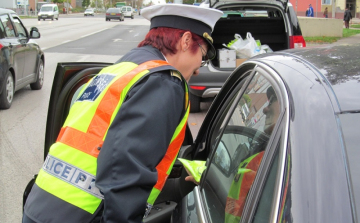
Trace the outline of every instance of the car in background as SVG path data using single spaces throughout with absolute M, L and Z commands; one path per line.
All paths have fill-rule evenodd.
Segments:
M 16 91 L 30 84 L 30 88 L 33 90 L 38 90 L 42 88 L 44 80 L 44 54 L 39 45 L 35 41 L 31 40 L 40 38 L 40 33 L 36 27 L 32 27 L 29 33 L 23 24 L 19 16 L 14 11 L 0 8 L 0 109 L 8 109 L 11 105 Z
M 208 7 L 224 11 L 223 15 L 215 25 L 212 35 L 214 42 L 214 46 L 217 50 L 228 49 L 223 46 L 235 39 L 235 34 L 239 34 L 244 40 L 249 32 L 253 36 L 255 40 L 259 40 L 262 45 L 268 45 L 272 51 L 277 51 L 306 46 L 297 17 L 292 4 L 285 0 L 278 0 L 270 1 L 264 0 L 258 1 L 230 0 L 232 1 L 218 0 L 206 0 L 198 7 Z M 217 57 L 210 61 L 207 66 L 201 67 L 199 75 L 192 77 L 189 82 L 190 90 L 191 112 L 197 112 L 201 111 L 200 102 L 212 101 L 219 91 L 230 74 L 241 61 L 231 67 L 222 66 L 221 61 L 229 59 L 235 60 L 235 58 L 220 58 L 217 52 Z
M 94 9 L 89 9 L 91 8 L 87 9 L 84 11 L 84 16 L 94 16 Z
M 209 109 L 193 142 L 190 130 L 186 132 L 185 139 L 177 158 L 204 161 L 206 168 L 202 173 L 199 185 L 183 180 L 188 175 L 180 161 L 176 160 L 167 180 L 150 213 L 142 222 L 155 223 L 246 222 L 262 223 L 273 222 L 356 222 L 360 212 L 360 139 L 358 132 L 360 122 L 360 44 L 354 45 L 332 45 L 314 48 L 299 48 L 258 55 L 249 59 L 234 70 L 225 83 Z M 55 73 L 49 104 L 45 135 L 44 161 L 51 146 L 56 140 L 78 90 L 102 69 L 112 63 L 59 63 Z
M 134 19 L 134 9 L 130 6 L 123 6 L 122 5 L 121 10 L 125 17 L 130 17 L 128 18 Z
M 39 12 L 38 13 L 38 21 L 40 21 L 40 19 L 44 19 L 42 20 L 49 19 L 54 20 L 54 19 L 58 20 L 59 18 L 59 10 L 57 5 L 55 4 L 45 4 L 43 5 L 42 5 Z
M 121 8 L 110 8 L 106 11 L 105 16 L 105 20 L 107 21 L 111 21 L 109 20 L 113 19 L 121 21 L 124 21 L 124 15 L 121 11 Z

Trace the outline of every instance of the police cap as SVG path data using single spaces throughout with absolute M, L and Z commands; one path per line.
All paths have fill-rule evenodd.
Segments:
M 216 56 L 216 51 L 213 45 L 213 39 L 210 37 L 216 22 L 222 16 L 223 12 L 219 10 L 191 5 L 179 4 L 161 4 L 148 7 L 141 10 L 141 15 L 145 18 L 151 21 L 150 29 L 158 27 L 166 27 L 180 29 L 184 30 L 188 30 L 202 37 L 207 41 L 209 48 L 207 53 L 208 59 L 212 59 Z

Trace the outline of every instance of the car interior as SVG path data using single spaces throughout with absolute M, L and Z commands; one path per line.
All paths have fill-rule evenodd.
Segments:
M 249 31 L 256 41 L 260 39 L 261 45 L 267 44 L 272 51 L 288 49 L 289 44 L 287 36 L 287 29 L 284 16 L 280 10 L 275 8 L 259 7 L 250 6 L 248 7 L 229 7 L 220 9 L 224 12 L 224 16 L 219 19 L 214 28 L 212 35 L 215 49 L 220 49 L 225 48 L 222 44 L 227 44 L 233 40 L 235 34 L 239 34 L 244 40 Z M 217 68 L 219 68 L 219 58 L 215 58 L 210 62 Z

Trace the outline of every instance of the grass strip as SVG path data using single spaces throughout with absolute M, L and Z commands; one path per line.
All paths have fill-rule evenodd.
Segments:
M 339 40 L 341 38 L 339 37 L 332 37 L 320 36 L 318 37 L 304 37 L 305 41 L 305 42 L 310 43 L 316 43 L 320 44 L 325 43 L 333 43 Z M 358 34 L 360 34 L 360 30 L 346 29 L 344 27 L 343 32 L 343 38 L 349 37 Z

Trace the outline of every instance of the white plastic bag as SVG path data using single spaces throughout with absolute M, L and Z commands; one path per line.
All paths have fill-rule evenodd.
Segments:
M 255 40 L 252 36 L 250 32 L 248 32 L 245 41 L 244 39 L 245 44 L 244 44 L 237 50 L 239 55 L 239 58 L 249 58 L 254 56 L 258 54 L 259 54 L 260 50 Z
M 260 50 L 260 49 L 255 40 L 252 36 L 250 32 L 248 32 L 246 38 L 247 39 L 242 39 L 240 35 L 239 34 L 235 34 L 235 39 L 232 41 L 227 45 L 223 44 L 225 46 L 229 48 L 230 49 L 236 50 L 236 57 L 240 59 L 242 58 L 246 58 L 246 59 L 256 55 L 259 54 Z

